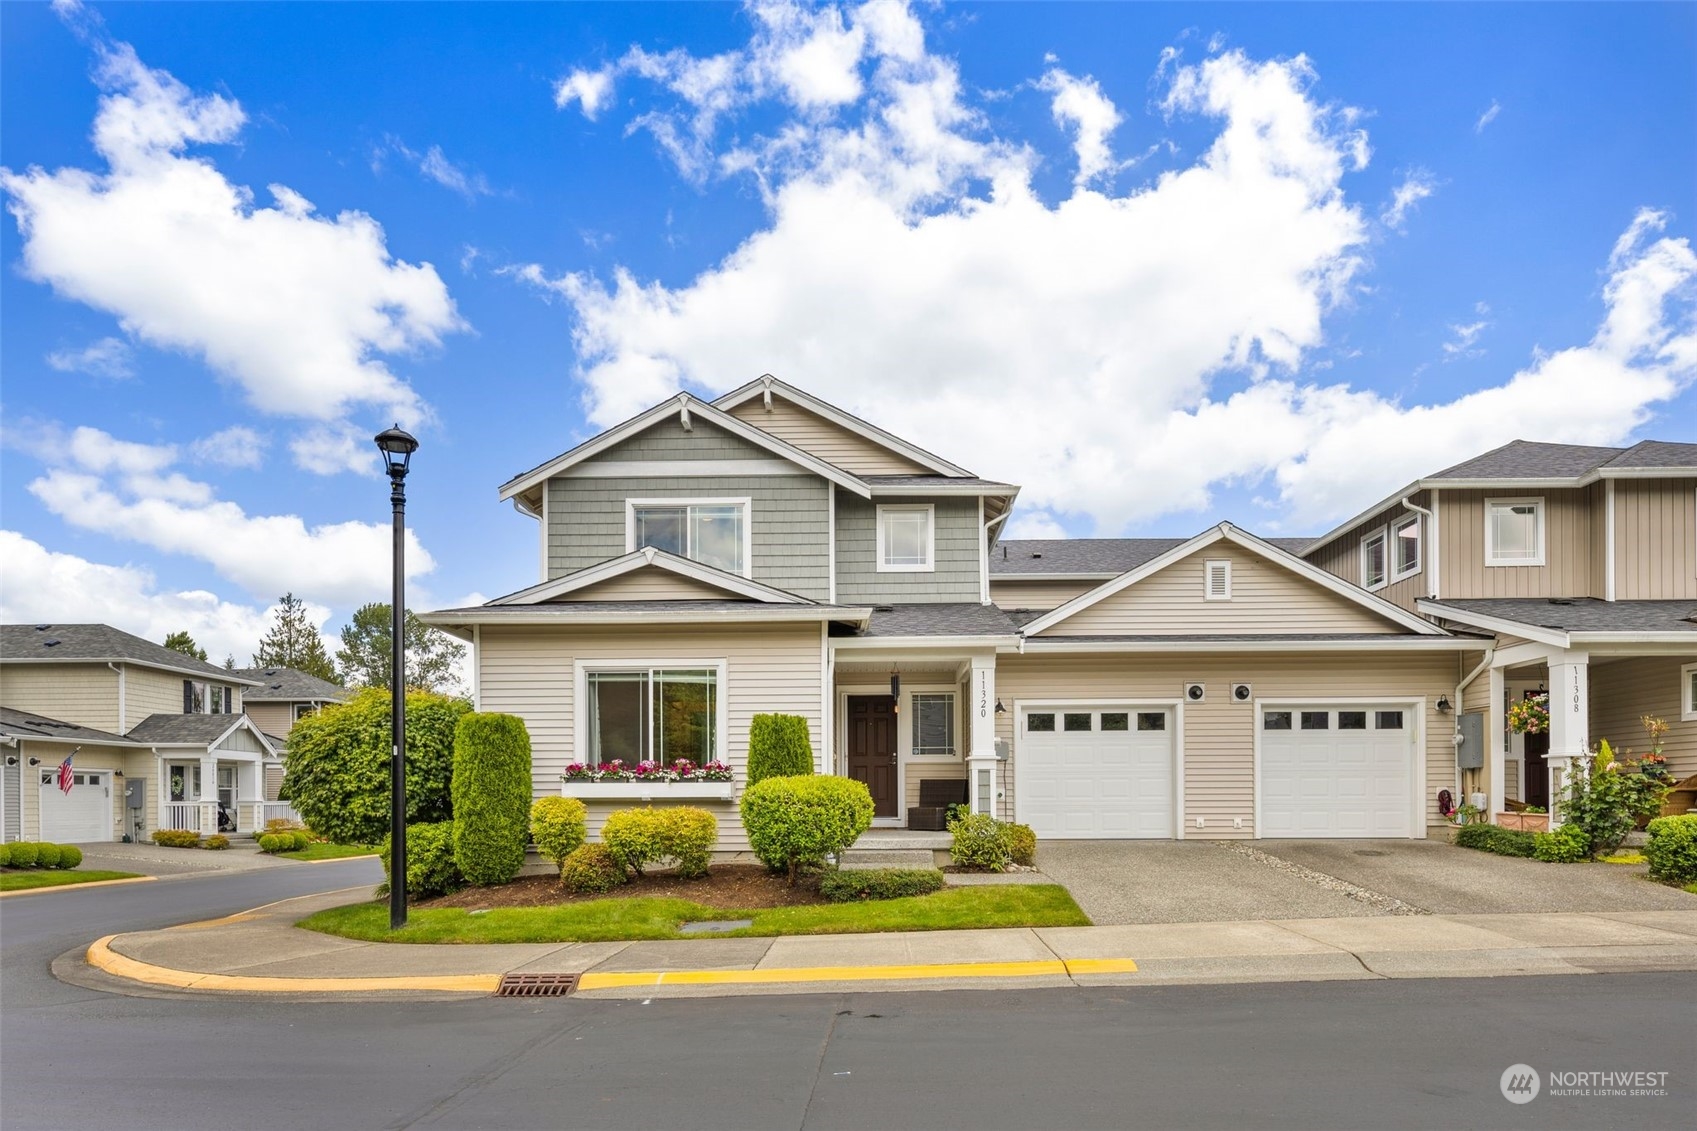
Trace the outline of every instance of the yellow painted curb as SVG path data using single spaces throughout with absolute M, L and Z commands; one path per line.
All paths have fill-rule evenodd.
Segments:
M 5 892 L 0 892 L 0 899 L 20 896 L 62 892 L 154 881 L 159 877 L 151 876 L 135 876 L 127 878 L 98 881 L 91 881 L 86 883 L 57 885 Z
M 148 984 L 182 989 L 215 990 L 255 993 L 299 993 L 409 991 L 492 993 L 501 981 L 499 974 L 395 977 L 341 978 L 279 978 L 210 974 L 170 969 L 139 961 L 117 953 L 109 945 L 115 935 L 108 935 L 91 944 L 86 955 L 89 964 L 113 976 Z
M 1080 959 L 936 964 L 672 971 L 656 972 L 589 972 L 579 976 L 578 989 L 586 990 L 671 985 L 719 985 L 1052 976 L 1136 972 L 1136 963 L 1129 959 Z

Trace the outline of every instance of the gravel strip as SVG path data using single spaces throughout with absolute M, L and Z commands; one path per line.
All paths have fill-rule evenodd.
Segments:
M 1364 903 L 1386 914 L 1410 916 L 1432 914 L 1429 910 L 1408 903 L 1388 895 L 1362 887 L 1328 874 L 1293 863 L 1239 841 L 1218 840 L 1211 843 L 1273 869 L 1284 872 L 1311 884 L 1340 893 L 1351 899 Z

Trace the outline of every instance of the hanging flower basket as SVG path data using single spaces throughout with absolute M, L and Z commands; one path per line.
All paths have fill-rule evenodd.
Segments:
M 1516 734 L 1536 734 L 1545 732 L 1549 729 L 1548 693 L 1522 699 L 1512 704 L 1507 711 L 1508 726 Z

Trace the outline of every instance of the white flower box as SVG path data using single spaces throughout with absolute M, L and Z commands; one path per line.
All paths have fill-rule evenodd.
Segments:
M 643 782 L 635 781 L 611 782 L 562 781 L 561 795 L 587 801 L 594 800 L 624 801 L 709 800 L 732 801 L 734 782 Z

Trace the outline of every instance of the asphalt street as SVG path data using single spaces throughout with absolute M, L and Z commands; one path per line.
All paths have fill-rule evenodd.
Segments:
M 1455 1128 L 1687 1128 L 1697 1095 L 1697 974 L 1650 974 L 1190 987 L 842 994 L 652 1001 L 481 999 L 459 1002 L 305 1002 L 113 995 L 57 982 L 47 968 L 54 957 L 99 935 L 221 915 L 290 896 L 375 881 L 379 865 L 370 859 L 11 899 L 0 905 L 0 1126 L 23 1129 L 440 1128 Z M 1507 1102 L 1498 1084 L 1515 1062 L 1547 1072 L 1665 1071 L 1665 1095 L 1540 1095 L 1522 1106 Z

